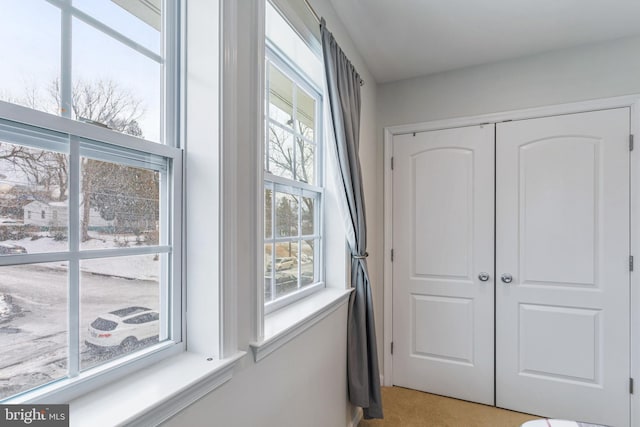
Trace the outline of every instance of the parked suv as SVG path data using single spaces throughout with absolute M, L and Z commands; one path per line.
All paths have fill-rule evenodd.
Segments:
M 85 342 L 89 347 L 98 350 L 120 347 L 125 350 L 129 350 L 141 343 L 153 341 L 158 339 L 159 331 L 159 312 L 145 307 L 132 306 L 110 312 L 102 315 L 95 319 L 88 328 L 89 335 Z

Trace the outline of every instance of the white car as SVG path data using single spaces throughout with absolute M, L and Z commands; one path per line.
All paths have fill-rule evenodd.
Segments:
M 297 262 L 295 257 L 278 257 L 277 259 L 276 257 L 276 262 L 275 266 L 277 271 L 290 269 L 296 266 Z M 267 269 L 271 269 L 271 262 L 267 262 Z
M 129 350 L 134 348 L 141 343 L 157 340 L 159 333 L 159 312 L 145 307 L 133 306 L 106 313 L 100 316 L 93 321 L 88 329 L 89 334 L 85 342 L 90 348 L 100 350 L 111 348 L 120 347 L 125 350 Z
M 9 243 L 0 243 L 0 255 L 2 255 L 26 254 L 27 250 L 23 247 L 15 244 Z

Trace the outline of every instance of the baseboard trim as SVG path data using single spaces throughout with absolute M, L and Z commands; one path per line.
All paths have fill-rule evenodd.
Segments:
M 357 427 L 362 419 L 363 419 L 363 413 L 362 408 L 358 407 L 356 407 L 351 421 L 350 422 L 347 427 Z

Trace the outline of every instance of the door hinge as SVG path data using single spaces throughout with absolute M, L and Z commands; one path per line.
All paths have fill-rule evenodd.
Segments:
M 391 170 L 395 169 L 394 168 L 394 157 L 391 157 Z
M 635 257 L 631 256 L 629 258 L 629 271 L 634 271 L 634 258 Z
M 630 394 L 634 394 L 634 382 L 633 378 L 629 378 L 629 392 Z
M 632 151 L 633 151 L 634 147 L 634 136 L 635 135 L 631 134 L 629 136 L 629 150 Z
M 391 249 L 391 262 L 395 261 L 394 260 L 394 251 L 395 250 Z
M 390 345 L 391 349 L 391 354 L 393 354 L 394 348 L 394 344 L 395 343 L 391 342 L 391 347 Z

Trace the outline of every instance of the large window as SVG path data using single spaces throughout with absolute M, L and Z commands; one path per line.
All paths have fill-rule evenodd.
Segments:
M 156 0 L 22 0 L 3 3 L 0 19 L 0 35 L 6 40 L 0 76 L 0 277 L 0 401 L 14 399 L 63 401 L 74 394 L 72 385 L 104 382 L 104 373 L 141 363 L 141 355 L 156 357 L 181 346 L 181 263 L 179 214 L 181 210 L 182 154 L 177 142 L 177 2 Z
M 294 300 L 322 286 L 322 254 L 323 156 L 321 116 L 322 100 L 316 78 L 305 71 L 310 69 L 314 75 L 321 65 L 318 58 L 303 42 L 285 21 L 271 6 L 267 5 L 266 107 L 265 112 L 264 179 L 264 299 L 267 312 Z
M 3 43 L 3 58 L 7 58 L 0 68 L 0 99 L 46 112 L 96 124 L 152 141 L 167 142 L 163 98 L 166 94 L 161 91 L 165 81 L 173 79 L 172 67 L 164 67 L 167 49 L 171 46 L 162 29 L 165 21 L 160 0 L 147 1 L 137 0 L 14 0 L 3 2 L 0 18 L 0 35 L 12 43 Z

